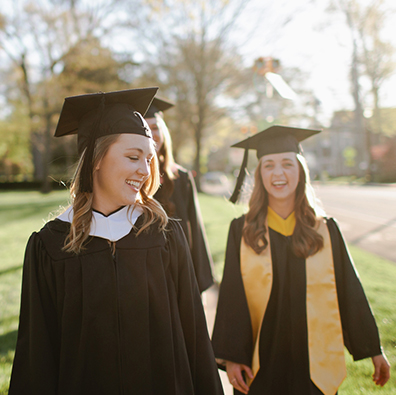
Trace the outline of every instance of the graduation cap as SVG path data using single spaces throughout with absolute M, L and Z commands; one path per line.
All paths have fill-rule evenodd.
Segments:
M 145 115 L 145 118 L 154 118 L 156 113 L 161 112 L 163 112 L 170 108 L 174 106 L 174 104 L 166 100 L 155 97 Z
M 93 156 L 96 138 L 114 134 L 137 134 L 152 138 L 151 131 L 143 117 L 150 105 L 159 88 L 156 87 L 107 92 L 103 92 L 67 97 L 64 102 L 55 132 L 55 137 L 78 134 L 78 149 L 80 154 L 85 151 L 81 169 L 80 192 L 92 192 L 93 184 Z
M 231 146 L 233 147 L 245 149 L 244 155 L 242 163 L 235 188 L 233 193 L 229 200 L 233 203 L 237 202 L 245 177 L 248 158 L 248 153 L 249 149 L 256 150 L 258 160 L 264 155 L 288 152 L 302 153 L 300 142 L 311 136 L 321 132 L 321 130 L 305 129 L 278 125 L 274 125 L 242 141 Z

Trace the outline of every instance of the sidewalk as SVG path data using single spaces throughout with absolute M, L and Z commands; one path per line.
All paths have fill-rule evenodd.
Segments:
M 214 285 L 202 294 L 202 296 L 209 334 L 211 335 L 213 330 L 215 316 L 218 296 L 218 285 Z M 227 374 L 223 371 L 219 370 L 220 377 L 222 381 L 224 392 L 225 395 L 233 395 L 233 388 L 228 380 Z

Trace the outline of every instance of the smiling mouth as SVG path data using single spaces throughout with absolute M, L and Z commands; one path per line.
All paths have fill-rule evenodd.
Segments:
M 287 183 L 284 181 L 276 181 L 271 184 L 276 187 L 281 186 L 285 186 Z
M 137 181 L 129 180 L 124 181 L 129 185 L 137 189 L 140 189 L 141 183 L 142 182 Z

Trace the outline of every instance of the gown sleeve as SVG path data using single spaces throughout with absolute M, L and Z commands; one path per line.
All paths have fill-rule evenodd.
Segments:
M 180 224 L 175 221 L 170 221 L 171 228 L 170 247 L 172 254 L 171 261 L 177 261 L 177 266 L 173 268 L 174 272 L 173 275 L 177 296 L 180 318 L 190 365 L 191 373 L 194 383 L 195 395 L 222 395 L 223 391 L 215 360 L 214 355 L 207 328 L 205 316 L 197 283 L 195 276 L 188 244 Z
M 230 226 L 227 244 L 223 277 L 221 282 L 212 342 L 216 358 L 220 368 L 224 369 L 224 361 L 230 361 L 250 366 L 252 359 L 253 342 L 252 337 L 252 330 L 250 316 L 240 270 L 240 246 L 244 221 L 244 216 L 232 221 Z
M 381 349 L 378 329 L 372 312 L 353 262 L 339 228 L 334 219 L 329 219 L 328 224 L 332 245 L 339 305 L 345 345 L 355 361 L 381 354 Z
M 57 393 L 57 381 L 59 360 L 57 342 L 57 323 L 52 281 L 51 280 L 51 262 L 43 247 L 39 234 L 33 233 L 28 242 L 24 258 L 19 326 L 16 350 L 11 377 L 9 395 L 21 395 L 26 394 L 37 395 L 41 394 L 52 395 Z
M 212 270 L 213 264 L 204 228 L 203 220 L 201 215 L 195 183 L 191 173 L 187 172 L 188 206 L 188 217 L 191 235 L 191 255 L 199 288 L 201 293 L 211 286 L 213 282 Z

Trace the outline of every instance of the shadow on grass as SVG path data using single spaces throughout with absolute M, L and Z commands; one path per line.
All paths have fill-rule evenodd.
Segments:
M 0 361 L 3 366 L 8 366 L 12 365 L 13 361 L 15 348 L 17 339 L 17 330 L 13 330 L 13 331 L 0 335 Z M 7 395 L 9 386 L 9 379 L 7 379 L 6 382 L 2 382 L 0 385 L 0 395 Z
M 2 270 L 0 270 L 0 276 L 8 274 L 22 269 L 23 265 L 19 265 L 17 266 L 9 267 L 9 268 Z
M 45 201 L 40 203 L 36 202 L 32 204 L 28 202 L 27 203 L 10 205 L 2 206 L 0 208 L 0 214 L 2 218 L 2 221 L 6 221 L 8 223 L 16 222 L 20 220 L 40 215 L 41 211 L 45 216 L 49 214 L 49 207 L 54 206 Z
M 0 335 L 0 358 L 3 364 L 5 362 L 12 363 L 12 360 L 17 340 L 17 335 L 18 331 L 17 330 L 13 330 L 2 335 Z

